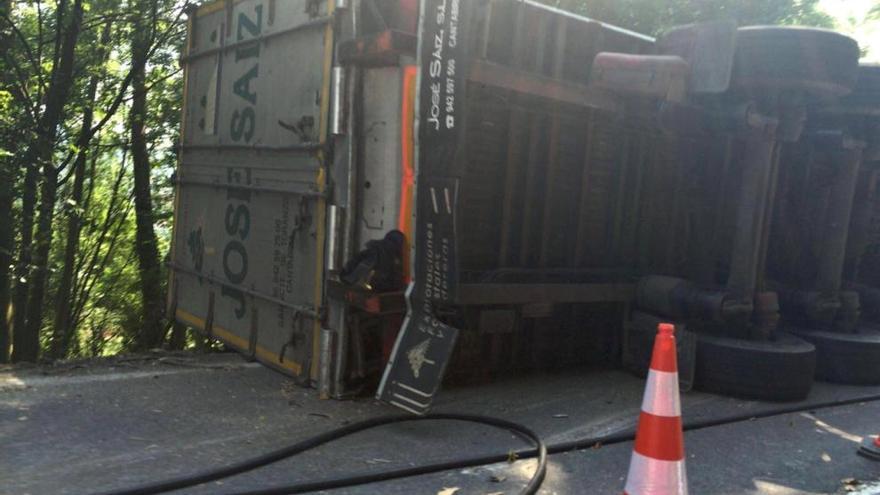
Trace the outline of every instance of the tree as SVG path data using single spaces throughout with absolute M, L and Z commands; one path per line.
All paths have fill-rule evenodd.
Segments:
M 65 357 L 68 351 L 73 331 L 72 324 L 72 290 L 76 275 L 76 257 L 80 242 L 82 207 L 87 162 L 90 156 L 89 143 L 91 136 L 98 85 L 101 77 L 100 66 L 106 63 L 111 35 L 112 22 L 108 20 L 104 25 L 100 38 L 97 58 L 98 68 L 89 78 L 76 157 L 73 167 L 73 182 L 69 200 L 64 204 L 67 218 L 67 225 L 63 264 L 56 294 L 55 315 L 49 356 L 56 359 Z
M 163 283 L 159 253 L 164 247 L 151 223 L 165 220 L 169 208 L 161 186 L 158 205 L 151 196 L 151 169 L 169 170 L 168 141 L 175 135 L 180 95 L 179 70 L 175 67 L 180 40 L 182 12 L 177 0 L 59 0 L 55 2 L 16 2 L 0 0 L 0 135 L 5 143 L 16 143 L 23 151 L 0 152 L 0 208 L 8 213 L 0 217 L 0 308 L 11 308 L 14 317 L 12 333 L 6 319 L 0 317 L 0 361 L 5 361 L 11 332 L 16 360 L 35 360 L 44 344 L 53 359 L 83 352 L 114 352 L 136 346 L 161 345 L 165 327 L 161 316 Z M 136 267 L 138 257 L 148 259 L 142 246 L 152 246 L 153 269 L 141 273 Z M 141 329 L 142 312 L 160 315 Z M 114 115 L 131 101 L 131 110 L 125 120 Z M 136 298 L 144 279 L 145 291 L 160 296 Z M 139 206 L 139 215 L 130 215 L 126 200 Z M 125 164 L 135 164 L 136 174 L 125 173 Z M 110 122 L 99 143 L 92 140 Z M 80 331 L 92 333 L 85 345 Z M 54 295 L 54 304 L 43 303 Z M 125 190 L 133 191 L 127 200 Z
M 12 150 L 7 149 L 7 143 L 15 142 L 15 132 L 12 128 L 13 119 L 9 119 L 12 93 L 11 87 L 14 83 L 13 71 L 10 66 L 9 60 L 13 45 L 13 31 L 11 22 L 11 0 L 0 0 L 0 53 L 5 54 L 0 60 L 0 138 L 2 142 L 0 146 L 0 211 L 11 212 L 14 199 L 15 169 Z M 11 338 L 8 314 L 11 294 L 10 269 L 13 260 L 14 242 L 14 227 L 12 214 L 0 215 L 0 364 L 8 361 Z
M 74 81 L 75 51 L 83 16 L 83 0 L 73 0 L 73 4 L 68 9 L 69 1 L 61 0 L 56 11 L 58 26 L 55 43 L 56 49 L 49 85 L 45 94 L 45 106 L 31 140 L 27 144 L 22 162 L 27 171 L 22 198 L 22 216 L 15 300 L 13 361 L 36 361 L 40 352 L 39 325 L 26 325 L 26 307 L 29 295 L 34 217 L 39 170 L 42 170 L 47 180 L 55 180 L 56 171 L 53 158 L 59 126 L 64 116 L 64 109 Z M 48 225 L 51 231 L 51 214 L 50 210 L 54 210 L 54 197 L 53 202 L 46 210 L 41 211 L 41 227 Z M 42 268 L 35 271 L 34 286 L 41 285 L 45 282 L 45 262 L 41 258 Z M 49 246 L 45 237 L 37 237 L 38 256 Z M 44 187 L 43 194 L 55 194 Z
M 131 147 L 134 175 L 134 192 L 136 227 L 136 250 L 141 281 L 142 313 L 141 329 L 136 340 L 138 348 L 145 349 L 160 345 L 164 338 L 164 303 L 161 268 L 157 237 L 155 233 L 151 186 L 151 167 L 145 128 L 147 120 L 147 102 L 146 67 L 150 52 L 150 41 L 154 34 L 157 12 L 156 1 L 138 1 L 135 8 L 137 18 L 145 21 L 136 23 L 132 33 L 131 47 L 132 81 L 132 100 L 129 116 Z

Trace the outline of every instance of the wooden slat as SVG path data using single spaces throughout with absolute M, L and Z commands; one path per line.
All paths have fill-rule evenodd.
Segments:
M 460 284 L 458 291 L 460 304 L 477 305 L 508 304 L 521 304 L 542 302 L 555 303 L 621 302 L 628 302 L 633 299 L 635 292 L 635 284 L 629 283 L 597 283 L 575 284 L 558 283 L 556 284 Z

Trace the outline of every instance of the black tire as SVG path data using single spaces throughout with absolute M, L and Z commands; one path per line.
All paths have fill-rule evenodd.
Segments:
M 841 104 L 857 109 L 870 110 L 866 107 L 873 107 L 874 112 L 880 105 L 880 65 L 874 65 L 864 64 L 859 67 L 858 78 L 856 86 L 853 93 L 841 100 Z
M 816 351 L 812 344 L 785 332 L 777 332 L 771 341 L 754 341 L 706 335 L 699 335 L 697 343 L 696 370 L 696 388 L 703 391 L 744 398 L 771 401 L 793 401 L 805 399 L 812 385 L 816 361 Z
M 850 93 L 855 86 L 858 74 L 859 47 L 855 40 L 835 32 L 821 29 L 809 28 L 766 26 L 740 28 L 737 33 L 737 43 L 731 85 L 736 90 L 763 90 L 770 89 L 802 91 L 813 96 L 823 98 L 840 96 Z
M 813 344 L 816 348 L 817 355 L 816 378 L 825 381 L 844 384 L 863 385 L 873 385 L 880 384 L 880 331 L 863 326 L 855 333 L 845 333 L 792 329 L 794 334 Z

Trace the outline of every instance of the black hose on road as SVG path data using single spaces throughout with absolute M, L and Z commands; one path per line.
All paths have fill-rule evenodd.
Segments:
M 547 447 L 539 435 L 527 427 L 507 420 L 479 415 L 437 413 L 424 416 L 398 415 L 375 418 L 344 426 L 321 434 L 289 446 L 230 465 L 194 474 L 117 491 L 107 492 L 101 495 L 152 495 L 186 488 L 229 477 L 249 471 L 286 459 L 328 443 L 356 433 L 381 426 L 397 423 L 432 420 L 451 420 L 482 424 L 508 430 L 533 442 L 536 447 L 530 450 L 530 457 L 538 457 L 538 465 L 535 473 L 520 493 L 524 495 L 532 495 L 536 493 L 544 479 L 546 472 Z M 297 493 L 369 483 L 374 474 L 308 483 L 301 483 L 298 488 L 282 487 L 246 492 L 256 494 L 282 494 Z M 413 476 L 437 471 L 437 463 L 423 467 L 408 468 L 406 476 Z M 456 460 L 451 462 L 442 464 L 455 464 Z
M 151 495 L 185 488 L 228 477 L 268 465 L 349 435 L 376 427 L 395 423 L 428 420 L 453 420 L 479 423 L 509 430 L 532 441 L 536 447 L 507 453 L 476 456 L 374 473 L 303 482 L 288 485 L 231 493 L 226 495 L 273 495 L 292 494 L 334 489 L 387 481 L 451 470 L 510 461 L 511 457 L 518 459 L 538 458 L 538 465 L 534 475 L 520 493 L 524 495 L 536 494 L 546 474 L 546 455 L 592 448 L 598 445 L 612 445 L 634 440 L 636 434 L 632 431 L 620 432 L 599 437 L 586 438 L 546 445 L 540 437 L 529 428 L 510 421 L 479 415 L 437 413 L 424 416 L 390 416 L 371 419 L 345 426 L 319 435 L 287 447 L 221 468 L 139 487 L 105 493 L 101 495 Z M 742 422 L 800 412 L 817 410 L 856 404 L 880 401 L 880 393 L 851 399 L 842 399 L 810 404 L 801 404 L 775 408 L 765 411 L 732 415 L 727 417 L 686 422 L 683 427 L 684 431 L 693 431 Z

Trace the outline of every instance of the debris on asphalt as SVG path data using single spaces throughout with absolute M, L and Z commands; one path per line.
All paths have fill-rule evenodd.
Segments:
M 855 478 L 845 478 L 841 480 L 842 488 L 836 493 L 843 494 L 866 495 L 880 495 L 880 481 L 866 481 Z

